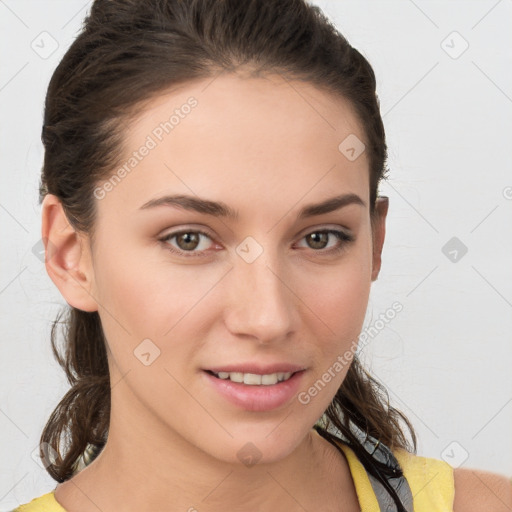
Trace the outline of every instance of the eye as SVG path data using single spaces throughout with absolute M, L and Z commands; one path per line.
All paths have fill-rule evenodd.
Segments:
M 188 257 L 204 256 L 209 244 L 201 239 L 207 239 L 212 240 L 212 237 L 206 232 L 199 230 L 183 230 L 171 233 L 158 240 L 166 244 L 166 249 L 176 254 Z M 346 245 L 355 240 L 354 236 L 343 231 L 331 229 L 313 231 L 301 238 L 301 240 L 306 240 L 309 246 L 315 253 L 326 254 L 337 253 L 345 249 Z M 326 248 L 328 245 L 330 236 L 332 240 L 338 242 L 335 246 Z M 174 238 L 176 246 L 170 243 Z
M 349 243 L 355 240 L 354 236 L 343 231 L 331 229 L 326 229 L 324 230 L 319 230 L 313 231 L 303 237 L 307 242 L 311 248 L 316 249 L 315 252 L 324 253 L 337 253 L 345 249 L 345 246 Z M 339 243 L 332 247 L 326 248 L 328 244 L 330 235 L 334 235 L 334 241 Z
M 200 230 L 184 230 L 177 232 L 171 233 L 160 239 L 160 241 L 167 243 L 167 249 L 174 253 L 188 257 L 195 256 L 201 256 L 205 251 L 208 244 L 202 244 L 202 237 L 212 240 L 209 234 Z M 168 242 L 176 238 L 177 249 Z M 199 248 L 202 250 L 196 251 L 194 250 Z

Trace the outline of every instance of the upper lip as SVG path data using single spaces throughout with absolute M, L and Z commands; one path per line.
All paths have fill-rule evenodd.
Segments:
M 247 363 L 233 364 L 207 368 L 207 370 L 217 373 L 224 372 L 230 373 L 234 372 L 258 374 L 263 375 L 277 373 L 293 373 L 299 371 L 304 370 L 305 366 L 286 363 L 277 363 L 265 365 L 252 362 Z

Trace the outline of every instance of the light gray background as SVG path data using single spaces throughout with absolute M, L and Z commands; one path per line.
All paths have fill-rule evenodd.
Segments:
M 512 257 L 512 172 L 511 159 L 512 111 L 512 4 L 510 0 L 435 1 L 405 0 L 355 1 L 317 1 L 349 41 L 367 57 L 375 70 L 389 148 L 390 179 L 380 190 L 391 199 L 381 276 L 373 285 L 365 326 L 370 326 L 398 300 L 404 309 L 362 349 L 362 356 L 375 376 L 387 385 L 392 404 L 404 411 L 413 423 L 419 436 L 418 454 L 447 460 L 455 466 L 478 468 L 512 475 Z M 0 264 L 1 393 L 0 400 L 0 509 L 6 510 L 51 490 L 57 484 L 32 457 L 46 419 L 68 388 L 64 375 L 52 357 L 49 339 L 50 324 L 64 301 L 46 273 L 43 263 L 32 253 L 40 238 L 40 209 L 36 196 L 43 155 L 40 137 L 44 96 L 52 72 L 77 32 L 90 3 L 83 0 L 0 0 L 0 102 L 1 114 L 0 137 Z M 454 236 L 467 247 L 467 254 L 449 252 L 441 248 Z

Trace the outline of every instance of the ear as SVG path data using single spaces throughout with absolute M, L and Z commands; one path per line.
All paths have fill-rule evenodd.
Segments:
M 57 196 L 47 193 L 42 204 L 42 238 L 45 249 L 45 266 L 48 274 L 68 304 L 78 309 L 90 312 L 98 310 L 98 306 L 91 293 L 93 281 L 93 270 L 89 248 L 86 238 L 79 235 L 68 221 L 60 201 Z
M 389 198 L 386 196 L 378 196 L 376 200 L 375 211 L 375 217 L 372 223 L 373 227 L 373 252 L 372 275 L 372 281 L 377 280 L 381 266 L 381 255 L 385 237 L 385 223 L 389 205 Z

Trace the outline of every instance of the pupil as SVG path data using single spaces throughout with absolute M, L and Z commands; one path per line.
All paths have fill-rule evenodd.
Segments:
M 326 243 L 327 243 L 327 238 L 328 234 L 326 233 L 314 233 L 309 235 L 313 241 L 314 244 L 319 242 L 320 246 L 314 246 L 314 248 L 324 248 Z
M 185 242 L 185 246 L 181 248 L 188 249 L 193 249 L 198 246 L 197 245 L 198 241 L 198 236 L 197 234 L 189 233 L 185 233 L 178 237 L 179 242 L 180 241 L 184 240 Z M 180 246 L 182 245 L 181 243 Z

